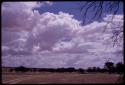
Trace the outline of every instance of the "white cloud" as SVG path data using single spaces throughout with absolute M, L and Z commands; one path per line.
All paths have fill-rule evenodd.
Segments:
M 37 17 L 39 20 L 36 25 L 33 29 L 30 36 L 29 37 L 27 41 L 29 41 L 26 43 L 30 45 L 29 48 L 30 49 L 34 48 L 32 46 L 39 44 L 40 48 L 40 50 L 52 50 L 54 45 L 58 42 L 65 41 L 67 40 L 67 42 L 71 40 L 73 37 L 74 35 L 75 37 L 75 32 L 81 28 L 80 26 L 80 22 L 74 19 L 73 20 L 73 16 L 68 14 L 68 13 L 59 12 L 59 14 L 55 14 L 47 12 L 48 13 L 44 13 Z
M 37 14 L 37 12 L 32 10 L 35 8 L 37 8 L 45 4 L 50 4 L 47 2 L 40 2 L 42 3 L 34 2 L 3 2 L 2 5 L 2 28 L 5 28 L 2 30 L 17 31 L 22 31 L 24 30 L 31 31 L 33 27 L 37 23 L 37 19 L 35 17 Z
M 119 15 L 115 15 L 109 14 L 110 15 L 105 15 L 107 16 L 103 18 L 105 22 L 106 21 L 112 21 L 113 20 L 115 22 L 119 22 L 123 23 L 123 17 L 125 16 L 121 15 L 123 16 Z
M 114 48 L 110 45 L 112 45 L 112 40 L 110 39 L 112 35 L 112 31 L 115 27 L 120 26 L 122 27 L 123 23 L 123 15 L 115 15 L 115 18 L 114 18 L 112 23 L 108 24 L 108 27 L 105 32 L 103 32 L 106 24 L 108 20 L 109 22 L 112 15 L 108 15 L 104 17 L 104 21 L 99 22 L 95 21 L 85 26 L 82 26 L 80 21 L 74 19 L 73 15 L 67 14 L 69 13 L 60 12 L 57 14 L 52 13 L 48 12 L 41 14 L 39 14 L 39 12 L 35 10 L 35 11 L 31 10 L 35 7 L 39 7 L 44 3 L 40 4 L 31 2 L 27 3 L 22 2 L 20 3 L 16 2 L 14 3 L 8 2 L 2 4 L 2 45 L 3 45 L 2 49 L 3 53 L 9 53 L 8 58 L 9 60 L 10 56 L 9 55 L 16 55 L 21 56 L 22 61 L 18 62 L 17 61 L 18 65 L 21 63 L 25 62 L 25 65 L 29 66 L 34 64 L 34 62 L 38 62 L 33 66 L 48 66 L 52 67 L 65 66 L 73 66 L 71 65 L 78 67 L 84 67 L 94 65 L 100 65 L 100 63 L 105 61 L 103 59 L 107 56 L 115 56 L 111 58 L 114 60 L 112 61 L 117 61 L 121 59 L 121 56 L 120 58 L 116 58 L 116 54 L 121 54 L 122 50 L 123 36 L 121 32 L 119 39 L 120 40 L 119 45 L 119 46 Z M 3 57 L 3 61 L 5 65 L 13 61 L 13 66 L 16 62 L 16 60 L 11 59 L 11 61 L 6 60 L 7 58 Z M 32 54 L 33 56 L 31 57 L 27 56 L 29 57 L 24 62 L 23 59 L 25 60 L 23 53 L 24 54 L 28 55 Z M 31 64 L 26 64 L 27 60 L 31 60 Z M 50 2 L 45 2 L 48 4 L 52 5 L 51 4 Z M 118 31 L 121 28 L 117 28 Z M 41 57 L 39 56 L 44 55 Z M 16 59 L 19 60 L 19 58 Z

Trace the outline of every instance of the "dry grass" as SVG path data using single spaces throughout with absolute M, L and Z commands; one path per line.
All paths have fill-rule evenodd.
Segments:
M 46 72 L 43 72 L 39 73 L 6 73 L 2 74 L 2 82 L 8 84 L 53 84 L 51 83 L 57 84 L 55 83 L 63 84 L 67 83 L 68 84 L 70 83 L 71 84 L 92 83 L 114 83 L 118 80 L 119 76 L 118 74 L 108 74 L 100 73 L 88 74 L 84 74 L 74 73 L 76 72 L 72 73 L 54 73 Z

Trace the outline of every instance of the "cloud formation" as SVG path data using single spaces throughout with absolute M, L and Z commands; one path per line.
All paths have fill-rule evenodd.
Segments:
M 37 22 L 33 20 L 37 20 L 35 18 L 35 13 L 33 12 L 34 8 L 37 8 L 45 4 L 51 4 L 53 3 L 45 2 L 40 2 L 42 3 L 34 2 L 3 2 L 2 5 L 2 28 L 5 28 L 2 30 L 17 31 L 30 30 L 28 31 L 32 30 L 33 27 L 36 23 Z
M 19 2 L 21 3 L 15 2 L 7 2 L 2 4 L 2 52 L 3 56 L 2 59 L 2 64 L 6 66 L 11 65 L 22 65 L 22 63 L 27 66 L 32 67 L 30 66 L 37 67 L 66 67 L 70 66 L 81 67 L 85 67 L 93 65 L 102 66 L 103 62 L 104 62 L 105 58 L 110 58 L 114 61 L 117 62 L 122 60 L 123 42 L 123 36 L 122 31 L 118 38 L 120 42 L 118 47 L 112 47 L 112 39 L 110 39 L 114 30 L 121 30 L 123 25 L 123 15 L 115 15 L 113 20 L 112 23 L 108 24 L 106 23 L 112 19 L 110 18 L 114 15 L 109 15 L 105 16 L 101 22 L 95 21 L 85 26 L 82 26 L 80 21 L 74 18 L 74 16 L 68 13 L 60 12 L 57 14 L 52 13 L 48 12 L 41 14 L 36 10 L 32 10 L 36 7 L 39 7 L 46 3 L 44 3 L 28 2 L 29 3 Z M 106 25 L 107 25 L 107 28 L 104 33 L 104 30 Z M 118 59 L 117 57 L 119 53 L 120 54 Z M 47 2 L 47 4 L 52 4 Z M 117 28 L 118 29 L 114 29 L 112 28 Z M 20 56 L 21 57 L 16 57 L 16 56 Z M 17 64 L 14 63 L 19 63 Z

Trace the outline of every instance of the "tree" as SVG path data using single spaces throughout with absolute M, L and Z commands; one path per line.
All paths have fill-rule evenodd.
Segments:
M 116 72 L 119 73 L 123 73 L 124 71 L 124 64 L 121 63 L 123 62 L 118 62 L 116 65 Z
M 71 67 L 67 68 L 68 73 L 69 72 L 71 72 L 75 71 L 75 68 L 74 67 Z
M 79 68 L 78 71 L 80 73 L 85 73 L 85 70 L 81 68 Z
M 99 72 L 101 72 L 101 68 L 100 67 L 96 67 L 96 71 Z
M 103 13 L 112 13 L 114 15 L 118 13 L 120 8 L 119 8 L 121 4 L 122 6 L 123 2 L 121 1 L 83 1 L 85 2 L 80 2 L 82 3 L 81 10 L 81 11 L 83 15 L 83 25 L 85 23 L 87 15 L 92 8 L 93 10 L 93 15 L 89 20 L 88 22 L 92 21 L 94 19 L 98 19 L 103 18 L 101 17 L 105 14 Z M 112 16 L 112 20 L 114 17 L 115 16 Z
M 107 24 L 105 26 L 104 32 L 106 28 L 107 28 L 108 24 L 112 23 L 114 18 L 117 13 L 118 15 L 119 9 L 120 11 L 120 6 L 123 6 L 123 2 L 121 1 L 85 1 L 80 3 L 82 3 L 82 5 L 80 9 L 83 16 L 83 25 L 87 23 L 89 23 L 93 21 L 94 20 L 99 20 L 103 18 L 101 17 L 103 17 L 105 13 L 110 13 L 114 16 L 111 16 L 111 20 L 107 22 Z M 122 26 L 118 26 L 114 28 L 113 27 L 112 33 L 112 37 L 109 39 L 112 39 L 113 42 L 113 46 L 118 44 L 119 40 L 122 40 L 123 38 L 124 37 L 120 35 L 123 34 L 123 24 Z M 92 13 L 91 17 L 90 17 L 89 13 L 90 15 L 90 11 L 92 11 Z M 89 16 L 89 20 L 88 18 Z M 117 30 L 118 29 L 120 30 Z
M 92 67 L 92 71 L 95 72 L 97 71 L 97 68 L 96 67 Z
M 88 67 L 87 72 L 92 72 L 92 67 Z
M 29 69 L 22 66 L 18 67 L 16 67 L 15 70 L 17 72 L 25 72 L 29 70 Z
M 110 74 L 111 73 L 114 72 L 114 63 L 113 62 L 109 62 L 109 61 L 105 63 L 104 68 L 106 68 Z

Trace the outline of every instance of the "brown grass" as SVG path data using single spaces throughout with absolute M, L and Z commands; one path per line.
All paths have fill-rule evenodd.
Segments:
M 73 73 L 54 73 L 46 72 L 42 72 L 40 73 L 6 73 L 2 74 L 2 82 L 8 84 L 50 84 L 48 83 L 53 84 L 51 83 L 57 84 L 55 83 L 63 84 L 68 83 L 66 84 L 70 83 L 72 84 L 91 83 L 114 83 L 118 80 L 119 76 L 118 74 L 112 74 L 102 73 L 86 74 Z

